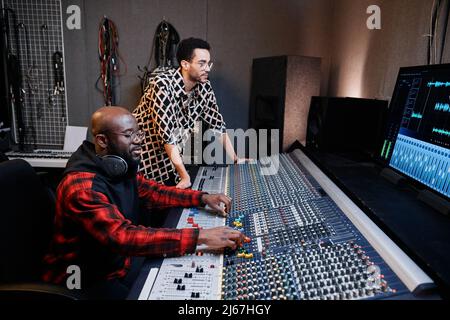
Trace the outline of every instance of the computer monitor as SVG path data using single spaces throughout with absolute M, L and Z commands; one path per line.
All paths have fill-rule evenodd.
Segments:
M 381 159 L 390 167 L 410 178 L 421 185 L 433 190 L 446 198 L 450 198 L 450 64 L 410 67 L 401 68 L 397 80 L 389 109 L 390 114 L 385 138 L 381 152 Z
M 355 156 L 370 156 L 370 158 L 376 157 L 384 134 L 384 125 L 386 121 L 388 106 L 388 102 L 384 100 L 336 97 L 322 97 L 312 96 L 308 117 L 308 121 L 306 141 L 306 147 L 329 152 L 345 154 Z

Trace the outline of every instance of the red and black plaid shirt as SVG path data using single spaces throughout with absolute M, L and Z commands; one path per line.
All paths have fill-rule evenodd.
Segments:
M 119 263 L 94 272 L 99 277 L 104 279 L 121 278 L 125 276 L 130 266 L 130 256 L 150 256 L 159 257 L 183 255 L 194 252 L 198 237 L 198 229 L 156 229 L 132 224 L 130 220 L 126 219 L 117 206 L 103 193 L 93 187 L 96 174 L 87 172 L 74 172 L 66 175 L 57 190 L 57 202 L 55 224 L 55 233 L 49 254 L 44 259 L 47 268 L 43 276 L 44 281 L 56 283 L 62 283 L 67 276 L 67 266 L 72 265 L 78 265 L 81 269 L 81 274 L 83 278 L 83 255 L 82 248 L 86 249 L 86 241 L 89 245 L 86 251 L 91 251 L 90 256 L 101 257 L 103 250 L 113 254 L 117 254 Z M 200 206 L 202 192 L 190 190 L 182 190 L 162 185 L 137 175 L 137 185 L 139 200 L 148 209 L 166 207 L 187 207 Z M 96 267 L 91 265 L 91 269 Z

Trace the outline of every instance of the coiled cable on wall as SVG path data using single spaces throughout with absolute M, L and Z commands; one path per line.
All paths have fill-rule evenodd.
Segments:
M 1 13 L 4 20 L 4 29 L 0 31 L 3 32 L 6 39 L 7 70 L 8 88 L 5 89 L 8 93 L 8 101 L 11 106 L 11 112 L 15 115 L 16 119 L 15 121 L 17 126 L 19 149 L 24 151 L 25 147 L 25 141 L 27 134 L 27 128 L 24 121 L 24 94 L 22 69 L 21 50 L 19 43 L 19 24 L 17 21 L 17 15 L 15 11 L 9 8 L 1 8 Z M 13 37 L 10 36 L 10 31 L 13 33 Z M 13 49 L 15 46 L 15 52 Z
M 116 25 L 111 20 L 104 16 L 100 23 L 98 35 L 98 52 L 100 63 L 100 75 L 97 80 L 96 84 L 96 88 L 103 93 L 104 104 L 108 106 L 116 105 L 118 103 L 117 92 L 117 88 L 119 85 L 120 70 L 119 63 L 119 59 L 124 64 L 126 73 L 126 65 L 121 56 L 118 49 L 119 43 L 119 39 Z M 101 80 L 102 88 L 99 88 L 99 83 Z

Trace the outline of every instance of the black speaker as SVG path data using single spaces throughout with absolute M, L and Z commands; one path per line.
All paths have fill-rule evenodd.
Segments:
M 322 97 L 312 97 L 308 118 L 306 145 L 307 147 L 324 151 L 337 152 L 358 152 L 373 156 L 378 153 L 382 142 L 388 107 L 388 101 L 380 100 L 352 98 Z
M 285 151 L 297 140 L 304 143 L 306 139 L 306 121 L 311 97 L 318 95 L 320 91 L 321 59 L 312 57 L 296 56 L 280 56 L 254 59 L 252 67 L 252 80 L 250 102 L 249 128 L 257 129 L 279 129 L 280 145 L 280 151 Z

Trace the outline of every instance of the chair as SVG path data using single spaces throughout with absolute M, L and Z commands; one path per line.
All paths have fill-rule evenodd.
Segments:
M 0 242 L 1 249 L 0 270 L 0 298 L 23 299 L 27 300 L 34 299 L 75 299 L 82 298 L 75 292 L 62 287 L 42 282 L 40 278 L 42 271 L 42 260 L 47 250 L 52 236 L 55 205 L 55 200 L 51 193 L 42 183 L 33 168 L 25 160 L 11 160 L 0 163 Z

